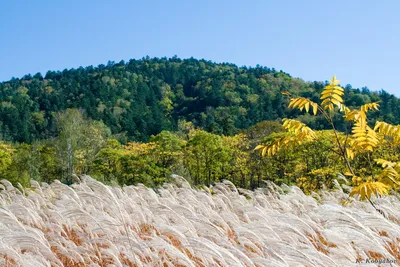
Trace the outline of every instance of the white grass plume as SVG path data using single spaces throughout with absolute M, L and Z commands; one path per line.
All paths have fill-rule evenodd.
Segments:
M 32 189 L 16 189 L 7 181 L 3 180 L 0 191 L 0 266 L 208 266 L 358 266 L 356 259 L 381 259 L 398 260 L 389 266 L 398 266 L 400 262 L 400 202 L 398 196 L 390 196 L 376 200 L 377 207 L 385 211 L 385 217 L 374 210 L 369 204 L 355 200 L 346 206 L 339 205 L 341 201 L 349 197 L 342 189 L 313 196 L 306 196 L 296 187 L 278 186 L 266 181 L 266 187 L 254 191 L 239 189 L 227 181 L 199 190 L 190 187 L 186 180 L 179 176 L 174 176 L 175 184 L 166 184 L 155 190 L 147 188 L 143 185 L 118 187 L 106 186 L 88 176 L 80 178 L 81 183 L 69 187 L 57 181 L 50 185 L 32 182 Z

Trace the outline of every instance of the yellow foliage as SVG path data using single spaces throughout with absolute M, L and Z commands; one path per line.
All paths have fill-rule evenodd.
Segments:
M 1 150 L 11 154 L 16 150 L 14 149 L 9 145 L 4 143 L 0 143 L 0 148 Z
M 10 146 L 8 144 L 0 143 L 0 173 L 7 169 L 7 168 L 12 162 L 12 156 L 15 150 Z
M 400 186 L 400 178 L 399 174 L 400 168 L 400 163 L 393 162 L 383 159 L 375 159 L 375 162 L 380 165 L 384 168 L 380 174 L 379 173 L 378 179 L 379 181 L 384 183 L 390 186 L 391 188 L 396 189 Z
M 129 142 L 126 146 L 123 147 L 127 154 L 142 155 L 144 155 L 150 153 L 156 146 L 156 144 L 152 142 L 146 143 Z
M 393 144 L 398 145 L 400 144 L 400 127 L 384 122 L 381 121 L 377 121 L 375 125 L 374 130 L 383 135 L 389 137 L 393 138 Z
M 390 167 L 395 168 L 396 166 L 400 166 L 398 165 L 400 164 L 393 162 L 383 159 L 375 159 L 375 162 L 380 165 L 384 168 Z
M 330 132 L 330 136 L 334 141 L 336 138 L 345 151 L 348 159 L 354 159 L 355 155 L 357 151 L 355 151 L 354 147 L 351 146 L 354 139 L 352 136 L 348 135 L 347 136 L 340 133 L 336 133 L 336 136 L 334 132 Z M 338 153 L 340 153 L 340 150 L 338 146 L 333 147 L 335 148 L 331 148 Z
M 350 143 L 354 149 L 358 151 L 359 152 L 369 151 L 373 152 L 376 147 L 378 146 L 379 142 L 378 136 L 377 135 L 375 131 L 367 125 L 359 121 L 354 124 L 352 131 L 353 136 L 353 138 Z
M 352 147 L 352 151 L 346 151 L 349 158 L 354 159 L 354 151 L 361 152 L 369 151 L 373 152 L 378 145 L 379 141 L 377 134 L 374 129 L 370 128 L 367 124 L 367 117 L 366 113 L 370 110 L 378 110 L 379 106 L 380 105 L 376 102 L 370 103 L 361 106 L 360 110 L 351 110 L 346 107 L 344 116 L 346 121 L 355 121 L 354 125 L 352 129 L 352 137 L 349 143 Z
M 369 103 L 362 105 L 360 109 L 361 109 L 361 111 L 366 113 L 367 112 L 370 110 L 379 110 L 379 103 L 377 102 L 372 102 L 374 103 Z
M 314 140 L 317 138 L 315 132 L 310 128 L 303 123 L 295 120 L 289 119 L 284 119 L 283 127 L 289 132 L 289 136 L 280 138 L 275 140 L 269 145 L 260 145 L 256 146 L 254 150 L 261 150 L 261 155 L 263 156 L 267 155 L 270 156 L 274 155 L 278 152 L 283 148 L 287 149 L 294 146 L 299 145 L 305 142 Z
M 333 185 L 332 181 L 337 177 L 337 171 L 329 167 L 327 168 L 322 168 L 313 170 L 308 173 L 307 172 L 307 176 L 298 178 L 296 181 L 297 182 L 297 186 L 303 190 L 306 194 L 309 194 L 314 191 L 321 189 L 322 185 L 323 185 L 329 188 Z
M 362 106 L 361 106 L 360 110 L 350 110 L 349 108 L 345 107 L 344 111 L 345 113 L 344 117 L 346 122 L 347 121 L 351 121 L 358 122 L 363 128 L 367 123 L 367 117 L 366 113 L 370 110 L 378 110 L 380 105 L 376 102 L 372 102 L 374 103 L 369 103 Z
M 312 194 L 310 193 L 319 189 L 318 181 L 315 179 L 310 178 L 312 177 L 300 177 L 295 181 L 297 182 L 296 184 L 299 188 L 303 190 L 305 194 Z
M 362 105 L 359 109 L 352 110 L 343 104 L 344 89 L 339 86 L 340 81 L 334 75 L 320 95 L 321 104 L 319 105 L 309 99 L 302 97 L 291 98 L 289 104 L 289 108 L 296 108 L 300 110 L 308 112 L 312 109 L 313 114 L 317 115 L 318 111 L 322 114 L 332 127 L 334 129 L 329 133 L 332 140 L 331 145 L 326 147 L 334 152 L 342 158 L 348 170 L 344 175 L 352 177 L 352 184 L 357 185 L 351 192 L 350 196 L 360 195 L 361 200 L 369 199 L 373 195 L 377 197 L 388 194 L 390 188 L 395 189 L 400 187 L 399 177 L 400 169 L 400 163 L 396 163 L 381 159 L 374 160 L 384 168 L 379 175 L 375 176 L 376 171 L 372 166 L 373 157 L 376 153 L 377 148 L 385 141 L 384 137 L 389 137 L 390 142 L 395 145 L 400 145 L 400 125 L 396 126 L 383 122 L 378 121 L 373 129 L 367 124 L 367 112 L 374 111 L 379 109 L 379 103 L 375 102 Z M 291 119 L 283 119 L 283 126 L 287 131 L 289 135 L 273 140 L 269 145 L 258 145 L 254 150 L 260 150 L 262 157 L 266 155 L 270 156 L 275 154 L 283 148 L 295 147 L 305 142 L 314 141 L 321 143 L 321 136 L 317 136 L 315 132 L 303 123 L 299 121 Z M 344 134 L 336 131 L 332 114 L 336 106 L 344 115 L 344 120 L 354 123 L 353 124 L 351 133 Z M 314 179 L 307 177 L 301 177 L 297 179 L 298 186 L 307 191 L 315 189 Z M 371 168 L 358 168 L 356 176 L 351 164 L 357 155 L 356 161 L 362 160 L 369 164 Z M 320 177 L 325 171 L 319 170 L 315 170 L 319 173 L 312 171 L 307 174 L 312 177 Z M 290 93 L 284 92 L 285 95 L 291 95 Z
M 379 197 L 385 195 L 387 195 L 388 194 L 389 186 L 388 186 L 381 182 L 365 182 L 355 187 L 354 187 L 350 194 L 350 196 L 359 195 L 361 200 L 370 200 L 372 195 L 373 196 Z
M 396 189 L 400 186 L 399 179 L 399 173 L 392 167 L 387 167 L 379 174 L 378 179 L 379 181 L 395 189 Z
M 361 183 L 363 179 L 361 177 L 357 176 L 354 175 L 352 178 L 352 183 L 356 185 L 360 184 Z
M 346 154 L 347 158 L 352 159 L 354 159 L 355 154 L 353 149 L 349 148 L 346 148 Z
M 344 94 L 344 89 L 337 85 L 339 85 L 340 81 L 336 79 L 336 76 L 333 76 L 333 77 L 330 81 L 329 85 L 326 86 L 321 94 L 320 100 L 321 99 L 322 101 L 321 106 L 326 110 L 334 111 L 333 110 L 335 104 L 339 109 L 343 109 L 343 100 L 341 96 Z
M 391 124 L 385 122 L 379 121 L 377 121 L 374 129 L 383 134 L 387 136 L 395 136 L 400 134 L 400 128 Z
M 308 140 L 316 139 L 316 135 L 314 131 L 306 125 L 303 123 L 299 121 L 291 119 L 284 119 L 283 122 L 283 127 L 288 130 L 289 133 L 292 133 L 302 141 L 305 140 L 310 141 Z
M 347 108 L 345 110 L 345 117 L 344 115 L 345 121 L 358 121 L 362 123 L 365 123 L 367 118 L 366 115 L 367 114 L 363 111 L 357 110 L 351 110 Z
M 312 107 L 314 116 L 317 114 L 318 108 L 318 104 L 308 99 L 303 97 L 298 97 L 300 98 L 295 98 L 291 99 L 288 107 L 291 108 L 299 108 L 300 112 L 301 111 L 304 109 L 307 111 L 305 112 L 309 112 L 310 107 Z

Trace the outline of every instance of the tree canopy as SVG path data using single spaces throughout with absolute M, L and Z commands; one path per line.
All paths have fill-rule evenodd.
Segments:
M 281 92 L 288 91 L 296 95 L 309 98 L 315 103 L 327 82 L 306 82 L 281 71 L 261 66 L 251 67 L 239 67 L 233 64 L 225 63 L 219 64 L 204 60 L 171 58 L 146 58 L 138 60 L 122 61 L 118 63 L 110 62 L 106 65 L 92 66 L 60 71 L 49 71 L 44 75 L 26 75 L 21 78 L 0 83 L 0 139 L 8 141 L 15 141 L 28 143 L 57 136 L 56 113 L 71 108 L 83 110 L 87 117 L 97 121 L 102 121 L 114 133 L 124 133 L 129 141 L 147 141 L 151 135 L 155 135 L 164 130 L 177 131 L 179 120 L 191 122 L 197 127 L 215 134 L 233 135 L 262 121 L 297 116 L 301 112 L 287 108 L 287 99 L 282 96 Z M 349 107 L 361 106 L 366 103 L 380 101 L 380 110 L 370 115 L 369 120 L 380 120 L 395 124 L 400 123 L 400 99 L 384 91 L 372 92 L 366 88 L 354 89 L 349 84 L 345 88 L 344 104 Z M 321 116 L 314 117 L 304 115 L 301 119 L 314 129 L 323 129 L 329 126 Z M 343 129 L 344 125 L 339 123 L 338 127 Z

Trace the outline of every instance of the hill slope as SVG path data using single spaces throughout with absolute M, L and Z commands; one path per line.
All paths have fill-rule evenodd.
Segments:
M 318 99 L 318 94 L 325 84 L 321 82 L 304 82 L 285 73 L 258 66 L 254 68 L 238 67 L 232 64 L 218 64 L 203 60 L 171 58 L 146 58 L 117 63 L 110 62 L 106 65 L 93 66 L 55 72 L 50 70 L 43 78 L 39 73 L 33 76 L 27 75 L 22 78 L 0 83 L 0 139 L 31 143 L 34 140 L 52 137 L 56 132 L 54 113 L 69 108 L 79 108 L 84 110 L 91 119 L 101 120 L 115 133 L 125 132 L 130 140 L 147 140 L 150 135 L 156 134 L 163 130 L 175 130 L 179 120 L 193 121 L 195 125 L 213 133 L 231 135 L 262 120 L 270 120 L 297 115 L 292 111 L 286 109 L 287 103 L 280 93 L 285 90 L 295 94 Z M 381 110 L 372 115 L 372 119 L 380 118 L 390 123 L 399 124 L 400 112 L 400 100 L 384 91 L 370 93 L 368 89 L 359 90 L 346 86 L 346 106 L 359 106 L 367 102 L 381 100 Z M 310 126 L 318 129 L 325 128 L 324 120 L 304 117 Z

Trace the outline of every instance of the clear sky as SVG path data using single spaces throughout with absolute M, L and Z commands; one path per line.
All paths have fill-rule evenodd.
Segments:
M 342 85 L 349 84 L 359 88 L 366 86 L 372 90 L 383 89 L 400 97 L 400 74 L 400 1 L 396 0 L 291 0 L 197 0 L 145 0 L 141 1 L 127 0 L 104 1 L 100 0 L 34 0 L 2 0 L 0 4 L 0 81 L 38 72 L 45 74 L 47 70 L 60 70 L 82 66 L 105 64 L 109 61 L 128 60 L 132 58 L 173 56 L 202 58 L 217 62 L 230 62 L 239 65 L 254 66 L 258 64 L 284 71 L 308 81 L 325 81 L 335 74 L 342 81 Z

